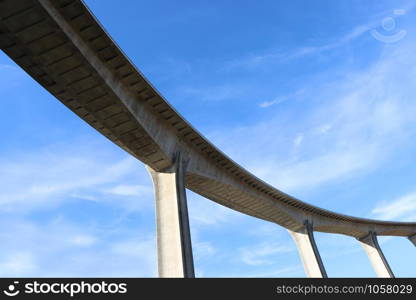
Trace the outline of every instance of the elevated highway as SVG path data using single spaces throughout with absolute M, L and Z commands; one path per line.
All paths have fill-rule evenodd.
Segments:
M 307 274 L 316 277 L 325 277 L 326 273 L 313 238 L 314 231 L 347 235 L 356 238 L 361 242 L 380 276 L 394 276 L 377 243 L 377 236 L 400 236 L 415 241 L 416 223 L 373 220 L 350 216 L 334 212 L 305 203 L 269 185 L 234 162 L 205 138 L 174 109 L 140 72 L 117 45 L 82 1 L 78 0 L 0 0 L 0 47 L 10 58 L 67 107 L 103 135 L 146 165 L 153 179 L 156 193 L 158 234 L 159 272 L 161 276 L 193 276 L 192 250 L 186 204 L 185 187 L 213 201 L 242 213 L 280 225 L 289 230 L 298 246 Z

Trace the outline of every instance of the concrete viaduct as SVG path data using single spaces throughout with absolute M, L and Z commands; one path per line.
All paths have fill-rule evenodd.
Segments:
M 242 213 L 274 223 L 287 229 L 295 240 L 307 277 L 328 277 L 314 239 L 314 231 L 352 236 L 362 245 L 379 277 L 395 277 L 377 242 L 377 236 L 398 236 L 407 238 L 416 245 L 416 223 L 380 221 L 347 216 L 310 205 L 282 192 L 259 179 L 234 162 L 206 139 L 181 116 L 146 79 L 111 38 L 82 1 L 78 0 L 0 0 L 0 47 L 10 58 L 67 107 L 103 135 L 146 165 L 154 184 L 157 218 L 158 271 L 160 277 L 195 277 L 185 188 L 189 189 L 213 201 Z

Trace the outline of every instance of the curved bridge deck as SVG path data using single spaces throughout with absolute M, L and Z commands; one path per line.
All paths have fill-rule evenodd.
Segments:
M 344 234 L 360 239 L 368 236 L 369 232 L 379 235 L 389 235 L 409 237 L 416 234 L 416 223 L 377 221 L 349 216 L 333 212 L 307 204 L 265 183 L 230 159 L 193 128 L 160 94 L 146 79 L 110 37 L 81 0 L 30 0 L 24 1 L 0 0 L 0 48 L 40 84 L 77 115 L 113 142 L 157 172 L 164 172 L 173 166 L 179 153 L 186 164 L 185 175 L 185 184 L 187 188 L 218 203 L 246 214 L 278 224 L 293 232 L 303 231 L 306 223 L 313 225 L 313 231 Z

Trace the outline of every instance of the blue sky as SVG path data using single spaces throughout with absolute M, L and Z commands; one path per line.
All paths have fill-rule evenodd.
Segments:
M 222 150 L 255 174 L 278 188 L 314 205 L 348 214 L 362 217 L 412 221 L 416 220 L 416 147 L 415 94 L 416 60 L 415 11 L 411 1 L 299 1 L 166 1 L 125 1 L 120 6 L 109 0 L 86 0 L 89 6 L 124 51 L 180 113 Z M 101 136 L 51 96 L 2 53 L 0 53 L 0 85 L 2 141 L 0 145 L 0 228 L 0 276 L 156 276 L 156 253 L 154 207 L 151 181 L 143 165 Z M 197 276 L 303 277 L 304 273 L 295 246 L 285 229 L 232 211 L 188 191 L 191 228 Z M 316 233 L 316 239 L 329 276 L 375 276 L 370 264 L 356 240 L 345 236 Z M 381 246 L 396 275 L 414 277 L 416 250 L 406 238 L 380 238 Z

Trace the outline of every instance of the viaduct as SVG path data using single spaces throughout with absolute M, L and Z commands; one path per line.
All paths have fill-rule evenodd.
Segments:
M 295 241 L 307 276 L 312 277 L 328 277 L 314 239 L 314 232 L 341 234 L 353 237 L 362 245 L 379 277 L 395 277 L 377 241 L 377 236 L 398 236 L 407 238 L 416 246 L 416 223 L 380 221 L 347 216 L 307 204 L 271 186 L 247 171 L 229 158 L 205 138 L 174 109 L 140 72 L 117 45 L 81 0 L 0 0 L 0 47 L 11 59 L 55 97 L 82 119 L 110 140 L 146 165 L 154 184 L 156 206 L 158 269 L 159 277 L 194 277 L 194 269 L 185 188 L 220 204 L 245 214 L 274 223 L 287 229 Z

